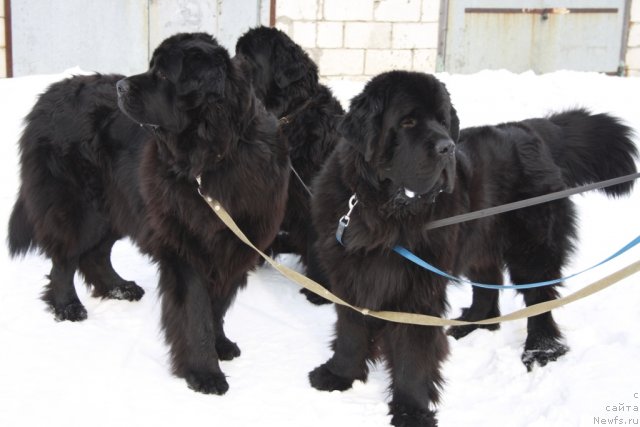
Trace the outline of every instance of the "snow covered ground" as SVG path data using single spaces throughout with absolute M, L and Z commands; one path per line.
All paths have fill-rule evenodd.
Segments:
M 367 383 L 356 382 L 351 391 L 330 393 L 317 391 L 308 385 L 307 372 L 328 359 L 334 314 L 332 306 L 313 307 L 298 292 L 298 287 L 267 266 L 254 272 L 226 318 L 227 334 L 241 346 L 242 357 L 222 364 L 231 388 L 225 396 L 204 396 L 187 389 L 185 382 L 170 375 L 166 348 L 160 331 L 156 268 L 127 241 L 118 242 L 112 258 L 120 275 L 141 285 L 147 293 L 139 303 L 92 299 L 78 278 L 78 292 L 90 316 L 82 323 L 55 322 L 39 297 L 51 264 L 36 254 L 12 261 L 4 244 L 0 245 L 0 426 L 231 426 L 388 426 L 387 405 L 388 378 L 383 366 L 375 366 Z M 607 420 L 640 425 L 640 275 L 635 275 L 596 295 L 555 311 L 572 351 L 556 363 L 527 372 L 520 359 L 527 326 L 524 320 L 504 324 L 499 332 L 478 331 L 458 343 L 451 339 L 452 354 L 443 369 L 447 380 L 439 410 L 440 426 L 590 426 Z M 596 112 L 612 112 L 640 132 L 640 79 L 608 77 L 592 73 L 560 72 L 544 75 L 484 71 L 470 76 L 439 74 L 447 84 L 464 127 L 527 118 L 570 107 L 585 106 Z M 581 242 L 566 275 L 605 259 L 640 232 L 640 189 L 627 199 L 611 200 L 596 193 L 572 197 L 579 206 Z M 32 106 L 36 95 L 64 74 L 0 80 L 0 240 L 6 240 L 6 226 L 19 183 L 17 175 L 17 145 L 23 118 Z M 616 260 L 568 282 L 562 294 L 568 294 L 638 259 L 640 248 L 635 248 Z M 450 292 L 451 318 L 470 302 L 470 288 L 452 285 Z M 362 83 L 336 80 L 330 84 L 345 103 L 361 89 Z M 523 306 L 522 300 L 512 291 L 502 291 L 501 309 L 505 314 Z M 297 257 L 285 257 L 284 263 L 298 268 Z

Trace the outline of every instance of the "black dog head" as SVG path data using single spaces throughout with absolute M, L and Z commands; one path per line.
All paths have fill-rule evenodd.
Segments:
M 459 121 L 445 85 L 433 76 L 415 72 L 393 71 L 378 75 L 369 82 L 361 93 L 352 99 L 349 112 L 341 123 L 339 129 L 343 136 L 361 155 L 365 163 L 392 198 L 408 203 L 417 198 L 433 201 L 440 192 L 452 192 L 455 182 L 455 144 L 459 135 Z
M 195 110 L 207 103 L 213 103 L 224 98 L 227 73 L 231 65 L 227 51 L 217 43 L 213 37 L 204 33 L 183 33 L 167 38 L 154 51 L 148 70 L 144 73 L 125 78 L 117 83 L 118 103 L 121 110 L 136 122 L 172 133 L 179 133 L 189 125 Z
M 305 86 L 318 85 L 318 68 L 301 47 L 294 42 L 283 32 L 275 28 L 263 27 L 258 27 L 248 31 L 237 40 L 236 47 L 236 56 L 242 58 L 248 62 L 251 70 L 251 78 L 257 97 L 263 101 L 269 110 L 276 114 L 283 112 L 274 110 L 287 108 L 277 102 L 280 95 L 294 86 L 299 90 L 306 90 Z

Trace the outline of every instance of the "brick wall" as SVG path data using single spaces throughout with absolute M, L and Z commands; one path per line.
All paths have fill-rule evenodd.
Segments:
M 440 4 L 440 0 L 276 0 L 276 26 L 285 32 L 306 49 L 319 66 L 321 77 L 341 76 L 366 79 L 380 72 L 392 69 L 402 69 L 434 72 L 436 67 Z
M 640 0 L 633 0 L 631 6 L 629 34 L 628 43 L 628 47 L 626 55 L 626 61 L 628 75 L 633 76 L 640 76 Z
M 5 28 L 5 19 L 4 4 L 5 0 L 0 0 L 0 61 L 0 78 L 6 77 L 6 51 Z
M 319 66 L 321 76 L 326 77 L 340 76 L 365 79 L 380 72 L 391 69 L 405 69 L 429 72 L 436 71 L 440 8 L 441 0 L 276 0 L 276 27 L 284 31 L 305 48 Z M 632 0 L 626 60 L 628 76 L 640 76 L 640 0 Z

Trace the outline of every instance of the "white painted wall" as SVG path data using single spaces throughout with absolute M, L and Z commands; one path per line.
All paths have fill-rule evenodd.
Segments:
M 626 55 L 626 61 L 627 71 L 630 76 L 640 76 L 640 0 L 632 0 L 630 15 L 630 21 L 629 35 L 627 45 L 628 47 Z
M 212 33 L 233 55 L 236 38 L 253 25 L 268 25 L 270 0 L 13 0 L 12 4 L 14 76 L 38 73 L 56 73 L 76 65 L 84 69 L 131 74 L 145 69 L 151 52 L 163 38 L 178 31 L 204 31 Z M 343 76 L 366 79 L 379 72 L 396 68 L 431 72 L 436 71 L 438 34 L 441 0 L 277 0 L 276 25 L 304 47 L 319 65 L 322 76 Z M 632 0 L 626 64 L 629 74 L 640 76 L 640 0 Z M 4 31 L 0 31 L 0 78 L 6 75 Z M 4 28 L 4 0 L 0 0 L 0 29 Z
M 404 69 L 428 72 L 436 71 L 438 60 L 438 49 L 439 37 L 441 13 L 441 5 L 449 2 L 438 0 L 277 0 L 276 26 L 288 34 L 305 49 L 318 64 L 322 77 L 334 77 L 345 76 L 351 78 L 367 79 L 374 74 L 391 69 Z M 627 47 L 626 64 L 630 75 L 640 75 L 640 0 L 632 0 L 630 29 Z M 550 3 L 564 5 L 572 4 L 573 0 L 561 0 Z M 579 0 L 578 4 L 588 7 L 588 2 Z M 518 7 L 518 2 L 514 0 L 511 7 Z M 491 1 L 485 1 L 483 5 L 491 5 Z
M 345 76 L 364 79 L 381 72 L 393 69 L 402 69 L 434 72 L 436 65 L 440 0 L 277 0 L 276 26 L 285 32 L 306 49 L 319 66 L 322 77 Z

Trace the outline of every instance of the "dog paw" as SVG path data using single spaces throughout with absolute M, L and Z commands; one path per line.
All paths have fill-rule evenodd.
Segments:
M 310 384 L 315 388 L 322 391 L 344 391 L 350 389 L 353 383 L 353 379 L 345 378 L 334 374 L 327 368 L 326 364 L 318 367 L 309 373 Z
M 533 337 L 529 336 L 527 340 L 524 351 L 521 357 L 521 360 L 527 369 L 528 373 L 532 371 L 533 367 L 536 363 L 541 367 L 545 366 L 550 362 L 555 361 L 569 351 L 569 347 L 560 342 L 556 339 L 547 337 Z
M 197 392 L 205 394 L 210 394 L 223 395 L 228 391 L 229 387 L 225 375 L 221 373 L 201 372 L 191 371 L 184 376 L 189 388 Z
M 55 321 L 71 321 L 73 322 L 86 320 L 88 316 L 86 309 L 79 301 L 77 302 L 72 302 L 66 305 L 59 307 L 51 307 L 55 317 Z
M 433 411 L 408 408 L 403 405 L 398 405 L 390 404 L 390 410 L 389 414 L 392 415 L 391 425 L 398 427 L 437 427 L 436 413 Z
M 307 300 L 310 302 L 315 305 L 321 305 L 330 304 L 331 302 L 323 297 L 316 294 L 304 288 L 299 291 L 307 298 Z
M 215 346 L 216 350 L 219 359 L 225 361 L 229 361 L 241 355 L 241 351 L 237 344 L 231 341 L 227 337 L 217 338 Z
M 485 329 L 493 331 L 500 329 L 500 324 L 492 324 L 488 325 L 472 325 L 452 326 L 448 329 L 446 333 L 457 340 L 462 338 L 468 335 L 474 331 L 478 329 Z M 463 308 L 461 316 L 455 320 L 471 321 L 480 320 L 484 320 L 470 317 L 470 312 L 469 308 Z M 485 316 L 484 318 L 497 317 L 499 313 Z
M 120 300 L 137 301 L 141 299 L 145 292 L 144 289 L 139 286 L 134 282 L 128 281 L 121 284 L 115 286 L 107 292 L 104 296 L 105 298 L 112 299 Z

